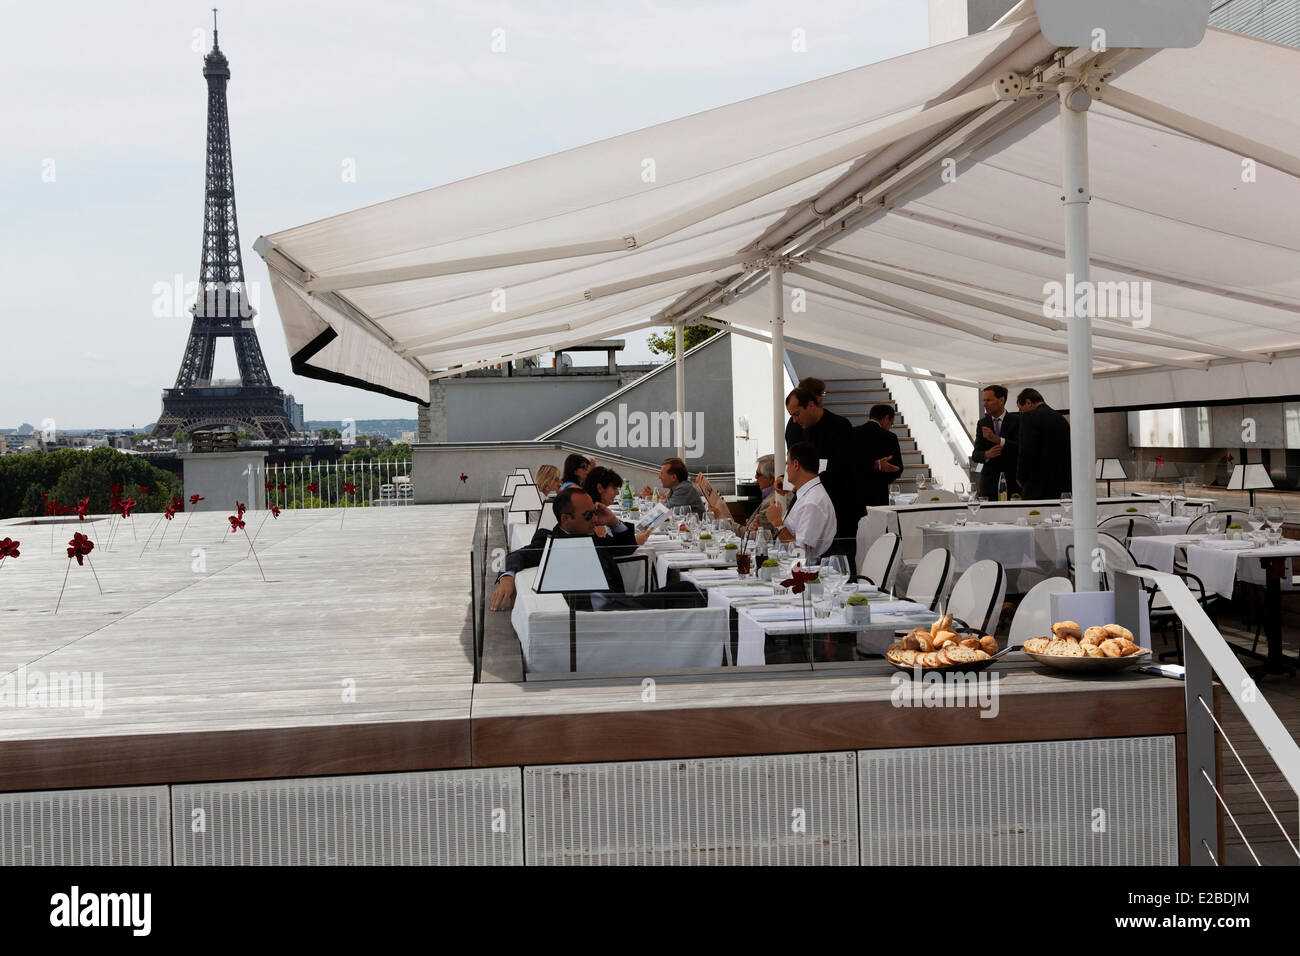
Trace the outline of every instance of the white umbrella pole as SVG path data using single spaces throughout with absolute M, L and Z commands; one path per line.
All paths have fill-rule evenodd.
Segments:
M 1077 302 L 1073 311 L 1068 308 L 1069 396 L 1076 591 L 1097 591 L 1099 578 L 1092 562 L 1097 544 L 1097 510 L 1094 471 L 1095 447 L 1092 380 L 1091 304 L 1080 309 Z M 1084 88 L 1059 87 L 1062 136 L 1066 279 L 1064 296 L 1067 302 L 1075 296 L 1073 290 L 1090 282 L 1089 220 L 1090 193 L 1088 171 L 1087 112 L 1090 99 Z
M 674 323 L 675 354 L 676 404 L 677 456 L 685 461 L 685 445 L 684 432 L 686 408 L 686 388 L 684 355 L 685 351 L 684 342 L 684 325 L 681 321 Z
M 771 320 L 773 415 L 773 445 L 774 465 L 777 474 L 784 474 L 786 450 L 784 446 L 784 435 L 786 416 L 785 402 L 783 308 L 784 304 L 783 281 L 783 268 L 775 262 L 769 266 L 769 282 L 771 289 Z

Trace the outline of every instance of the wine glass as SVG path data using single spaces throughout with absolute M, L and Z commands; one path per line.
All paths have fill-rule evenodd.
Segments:
M 916 486 L 918 493 L 927 489 L 927 476 L 924 474 L 920 474 L 916 476 Z
M 1181 516 L 1186 513 L 1186 505 L 1187 497 L 1184 489 L 1180 486 L 1178 490 L 1172 495 L 1174 505 L 1173 506 L 1174 515 Z
M 1062 492 L 1060 496 L 1060 506 L 1064 519 L 1068 524 L 1072 519 L 1072 492 Z
M 973 495 L 967 498 L 966 504 L 969 515 L 968 523 L 978 523 L 976 519 L 981 507 L 985 500 L 984 496 Z
M 1279 507 L 1270 507 L 1265 514 L 1265 519 L 1270 531 L 1270 536 L 1275 544 L 1280 541 L 1281 535 L 1281 528 L 1284 521 L 1284 517 L 1282 511 Z
M 1259 532 L 1266 522 L 1264 511 L 1258 506 L 1251 506 L 1247 514 L 1247 520 L 1253 532 Z
M 1173 491 L 1168 487 L 1163 485 L 1158 492 L 1158 499 L 1161 505 L 1161 509 L 1164 514 L 1172 516 Z
M 847 556 L 843 555 L 827 555 L 822 558 L 820 564 L 820 577 L 830 589 L 837 589 L 849 578 L 849 566 Z

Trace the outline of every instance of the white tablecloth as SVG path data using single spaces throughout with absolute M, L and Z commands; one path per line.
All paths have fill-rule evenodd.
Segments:
M 954 556 L 954 573 L 962 573 L 977 561 L 989 559 L 997 561 L 1008 571 L 1037 569 L 1048 572 L 1067 567 L 1066 547 L 1073 541 L 1073 529 L 1068 526 L 1022 526 L 1010 524 L 979 523 L 962 526 L 948 525 L 921 529 L 923 553 L 938 547 L 947 548 Z
M 511 551 L 519 550 L 530 542 L 538 526 L 536 522 L 528 523 L 521 521 L 509 521 L 507 525 L 509 537 L 509 547 Z
M 679 550 L 659 553 L 654 557 L 658 583 L 662 586 L 668 582 L 670 570 L 679 570 L 697 568 L 722 568 L 734 565 L 734 558 L 726 559 L 721 558 L 711 559 L 703 552 Z
M 738 609 L 738 647 L 737 666 L 765 664 L 765 644 L 767 634 L 796 635 L 806 633 L 858 632 L 857 646 L 869 653 L 882 654 L 892 641 L 895 630 L 912 626 L 924 618 L 925 623 L 931 622 L 935 616 L 922 605 L 904 601 L 871 601 L 872 622 L 865 625 L 851 625 L 846 622 L 844 608 L 837 609 L 827 618 L 816 618 L 810 601 L 805 614 L 800 598 L 795 598 L 788 603 L 779 604 L 779 598 L 753 606 L 743 606 Z
M 1142 536 L 1131 539 L 1129 547 L 1136 561 L 1140 564 L 1146 565 L 1161 571 L 1172 572 L 1177 551 L 1187 545 L 1206 540 L 1206 535 L 1163 534 L 1159 536 Z
M 1230 546 L 1238 543 L 1219 541 L 1187 546 L 1187 570 L 1201 579 L 1208 594 L 1215 593 L 1231 599 L 1235 580 L 1261 585 L 1266 583 L 1265 572 L 1260 558 L 1284 556 L 1289 557 L 1300 556 L 1300 545 L 1294 542 L 1260 548 L 1237 549 Z M 1287 560 L 1284 586 L 1291 587 L 1292 561 Z

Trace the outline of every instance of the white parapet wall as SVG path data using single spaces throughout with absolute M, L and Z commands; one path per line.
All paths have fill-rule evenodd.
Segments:
M 951 489 L 957 483 L 970 483 L 968 465 L 973 443 L 965 426 L 935 382 L 890 373 L 886 371 L 882 376 L 932 475 L 939 479 L 944 487 Z M 930 374 L 927 370 L 909 368 L 894 362 L 882 361 L 883 368 Z

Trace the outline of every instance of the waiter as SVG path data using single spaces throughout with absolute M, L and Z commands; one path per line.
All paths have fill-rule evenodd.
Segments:
M 982 464 L 979 481 L 979 494 L 989 500 L 997 500 L 999 477 L 1006 475 L 1007 494 L 1018 493 L 1019 415 L 1006 411 L 1007 389 L 1004 385 L 990 385 L 984 389 L 982 395 L 985 414 L 979 421 L 971 459 L 972 464 Z
M 1045 403 L 1041 394 L 1035 389 L 1027 388 L 1018 393 L 1017 402 L 1019 413 L 1019 454 L 1017 470 L 1023 499 L 1055 499 L 1072 487 L 1069 422 L 1063 415 Z
M 787 427 L 787 438 L 795 438 L 790 447 L 807 441 L 815 451 L 819 462 L 827 462 L 819 477 L 835 508 L 836 524 L 835 540 L 827 553 L 846 555 L 854 568 L 857 524 L 864 510 L 862 490 L 855 478 L 859 456 L 858 444 L 852 424 L 845 418 L 823 408 L 820 395 L 811 387 L 801 384 L 787 395 L 786 406 L 794 428 Z
M 892 405 L 878 404 L 871 408 L 867 422 L 855 428 L 859 449 L 859 484 L 863 489 L 864 507 L 889 505 L 889 485 L 900 476 L 903 468 L 900 443 L 893 431 L 894 411 Z

